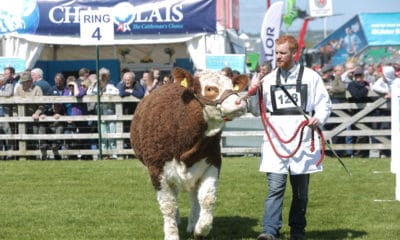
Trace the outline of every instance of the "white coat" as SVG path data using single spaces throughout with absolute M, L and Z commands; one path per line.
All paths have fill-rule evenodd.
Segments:
M 311 152 L 311 135 L 312 129 L 306 126 L 304 130 L 302 143 L 297 153 L 292 158 L 282 158 L 277 155 L 272 148 L 271 144 L 265 132 L 264 135 L 261 152 L 261 160 L 259 170 L 262 172 L 267 172 L 287 174 L 288 173 L 295 175 L 322 171 L 322 164 L 317 166 L 316 164 L 320 158 L 320 140 L 316 131 L 314 132 L 315 144 L 315 150 Z M 310 69 L 305 67 L 303 73 L 302 84 L 307 86 L 307 93 L 306 112 L 310 113 L 314 112 L 313 117 L 317 118 L 322 126 L 330 115 L 331 111 L 331 102 L 327 91 L 324 86 L 323 81 L 318 73 Z M 290 138 L 295 132 L 300 123 L 306 119 L 299 111 L 299 115 L 272 115 L 268 116 L 271 123 L 281 137 L 286 140 Z M 275 70 L 263 78 L 263 97 L 265 105 L 269 112 L 273 112 L 273 107 L 271 99 L 271 85 L 276 85 L 276 80 L 277 68 Z M 287 155 L 295 149 L 299 141 L 300 133 L 291 143 L 285 144 L 279 142 L 276 135 L 268 128 L 271 137 L 272 143 L 276 146 L 277 152 L 283 155 Z M 295 85 L 299 71 L 300 65 L 296 64 L 290 71 L 291 73 L 286 81 L 281 75 L 281 83 L 284 85 Z M 286 101 L 286 104 L 294 105 L 293 103 Z M 285 95 L 280 96 L 285 98 Z M 254 96 L 251 101 L 254 101 Z

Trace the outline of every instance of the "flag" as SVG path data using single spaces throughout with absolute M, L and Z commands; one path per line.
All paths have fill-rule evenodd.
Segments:
M 261 29 L 261 34 L 260 35 L 262 43 L 261 46 L 261 52 L 259 60 L 260 64 L 265 61 L 271 61 L 273 67 L 275 67 L 275 41 L 279 36 L 282 16 L 283 6 L 283 1 L 279 1 L 272 4 L 268 9 L 264 17 Z
M 303 22 L 303 23 L 300 33 L 299 31 L 298 44 L 298 48 L 297 52 L 295 56 L 295 60 L 298 61 L 301 55 L 302 51 L 306 46 L 305 41 L 305 35 L 306 33 L 309 20 L 309 18 L 305 18 Z
M 286 11 L 284 17 L 283 15 L 283 20 L 285 24 L 287 30 L 289 28 L 297 16 L 298 12 L 296 4 L 296 0 L 286 0 Z

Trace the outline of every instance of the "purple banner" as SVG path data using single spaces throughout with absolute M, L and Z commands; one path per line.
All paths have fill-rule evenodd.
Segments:
M 146 34 L 167 34 L 200 33 L 205 32 L 212 33 L 216 33 L 216 0 L 130 0 L 126 1 L 110 0 L 95 0 L 91 1 L 77 0 L 19 0 L 15 1 L 9 1 L 2 5 L 5 9 L 9 9 L 6 5 L 17 11 L 0 11 L 0 33 L 12 32 L 27 33 L 42 35 L 80 35 L 80 25 L 79 12 L 90 9 L 95 10 L 104 8 L 112 15 L 112 19 L 114 23 L 115 35 Z

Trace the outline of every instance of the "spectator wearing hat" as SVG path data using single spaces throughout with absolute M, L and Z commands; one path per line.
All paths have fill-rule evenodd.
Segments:
M 364 69 L 361 67 L 357 67 L 354 71 L 354 81 L 350 82 L 347 88 L 351 95 L 349 102 L 361 103 L 365 103 L 371 101 L 368 97 L 368 93 L 370 89 L 369 83 L 368 82 L 364 80 Z M 356 143 L 369 143 L 369 137 L 367 136 L 359 136 L 355 139 Z M 366 157 L 368 156 L 369 152 L 368 150 L 359 150 L 354 153 L 355 156 L 360 157 Z
M 372 90 L 382 96 L 386 99 L 391 99 L 391 88 L 396 87 L 396 82 L 400 82 L 400 78 L 397 78 L 396 75 L 394 66 L 382 66 L 382 77 L 376 80 L 376 81 L 371 87 Z M 391 114 L 390 109 L 377 109 L 372 113 L 376 116 L 390 116 Z M 378 129 L 391 129 L 391 125 L 390 122 L 377 122 L 374 127 Z M 383 150 L 379 152 L 381 157 L 386 157 L 391 155 L 391 150 Z M 375 138 L 371 138 L 373 144 L 379 142 Z
M 344 102 L 345 100 L 345 94 L 346 90 L 343 82 L 340 75 L 338 75 L 334 76 L 334 74 L 333 70 L 334 70 L 333 66 L 329 64 L 325 64 L 321 70 L 321 76 L 323 80 L 325 86 L 331 99 L 332 104 L 333 103 L 337 103 Z
M 41 115 L 44 113 L 45 109 L 42 104 L 25 104 L 25 116 L 32 116 L 33 122 L 28 124 L 27 123 L 28 131 L 34 134 L 46 134 L 46 126 L 38 121 Z M 25 71 L 22 75 L 19 81 L 20 84 L 16 87 L 15 91 L 14 96 L 18 96 L 23 97 L 28 99 L 37 96 L 43 96 L 42 90 L 39 86 L 33 85 L 33 81 L 31 75 Z M 32 141 L 28 142 L 28 149 L 32 149 L 34 150 L 39 149 L 43 141 L 39 139 L 36 141 Z M 13 115 L 17 117 L 18 113 L 15 105 L 13 111 Z M 44 161 L 47 157 L 46 154 L 39 157 Z
M 357 67 L 354 71 L 354 81 L 350 82 L 347 88 L 351 95 L 351 98 L 348 100 L 351 102 L 362 103 L 369 102 L 368 93 L 370 89 L 369 83 L 368 82 L 364 80 L 364 69 L 361 67 Z

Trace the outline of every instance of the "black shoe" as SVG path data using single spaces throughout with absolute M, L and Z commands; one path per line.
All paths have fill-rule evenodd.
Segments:
M 301 232 L 303 233 L 291 233 L 290 238 L 290 240 L 303 240 L 307 239 L 305 237 L 305 231 Z
M 275 240 L 274 236 L 270 235 L 272 234 L 263 233 L 261 234 L 257 237 L 257 240 Z
M 61 160 L 63 158 L 59 155 L 55 155 L 54 158 L 54 160 Z
M 305 240 L 305 237 L 292 237 L 291 235 L 290 240 Z

